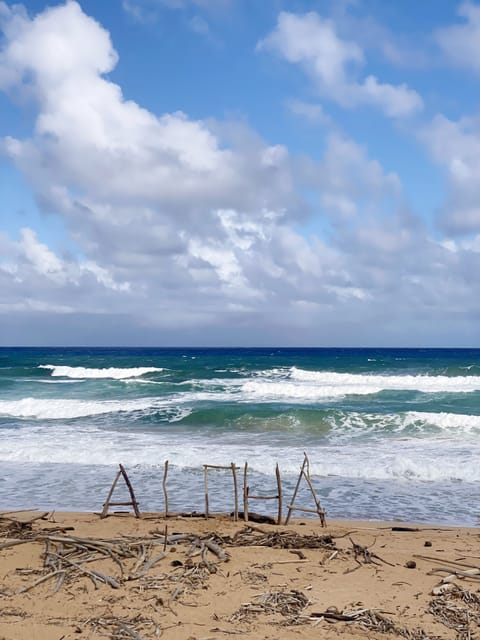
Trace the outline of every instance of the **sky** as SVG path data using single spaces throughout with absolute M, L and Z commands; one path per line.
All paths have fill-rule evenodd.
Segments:
M 480 2 L 368 0 L 89 0 L 0 2 L 0 345 L 185 346 L 480 346 Z

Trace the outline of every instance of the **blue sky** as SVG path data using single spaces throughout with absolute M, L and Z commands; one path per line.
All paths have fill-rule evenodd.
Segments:
M 12 3 L 0 0 L 0 344 L 228 345 L 480 346 L 479 316 L 480 216 L 480 128 L 478 86 L 480 71 L 480 3 L 439 0 L 434 3 L 339 0 L 127 0 Z

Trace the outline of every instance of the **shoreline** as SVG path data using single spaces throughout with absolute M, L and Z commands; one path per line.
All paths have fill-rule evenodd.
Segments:
M 440 526 L 394 521 L 328 520 L 325 528 L 314 518 L 295 518 L 287 526 L 239 522 L 223 514 L 208 518 L 164 517 L 160 514 L 146 513 L 138 520 L 133 514 L 111 515 L 103 519 L 91 512 L 50 512 L 18 511 L 0 512 L 0 589 L 4 606 L 0 614 L 0 639 L 5 640 L 39 640 L 116 638 L 214 640 L 240 634 L 246 640 L 261 638 L 306 640 L 314 634 L 324 638 L 383 638 L 400 636 L 423 640 L 456 638 L 459 625 L 474 638 L 480 619 L 480 597 L 475 593 L 480 585 L 479 528 Z M 431 595 L 449 571 L 451 576 L 444 594 Z M 455 610 L 457 630 L 445 626 Z M 478 577 L 461 575 L 478 567 Z M 459 596 L 468 593 L 467 603 Z

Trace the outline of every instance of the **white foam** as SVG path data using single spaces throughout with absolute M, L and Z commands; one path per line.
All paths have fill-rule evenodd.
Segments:
M 163 368 L 151 367 L 119 368 L 112 367 L 106 368 L 92 368 L 49 365 L 39 365 L 39 368 L 52 370 L 52 377 L 64 377 L 80 379 L 92 378 L 93 379 L 120 379 L 132 378 L 155 372 L 160 372 L 164 370 Z
M 474 434 L 480 431 L 480 416 L 441 412 L 437 413 L 412 411 L 398 414 L 383 414 L 352 412 L 336 412 L 327 416 L 327 420 L 332 430 L 332 437 L 348 438 L 355 434 L 362 438 L 371 434 L 377 434 L 381 437 L 385 437 L 385 432 L 401 435 L 402 433 L 413 435 L 412 431 L 428 436 L 435 435 L 435 430 L 441 434 L 447 435 Z
M 335 383 L 335 380 L 330 380 L 328 384 L 326 377 L 323 383 L 317 382 L 313 383 L 311 382 L 301 383 L 291 380 L 276 381 L 266 380 L 250 380 L 242 385 L 243 401 L 267 402 L 288 400 L 294 402 L 308 402 L 330 398 L 340 397 L 351 394 L 362 395 L 377 393 L 383 389 L 380 385 L 374 386 L 368 383 L 362 384 L 358 382 L 353 385 Z
M 420 421 L 427 425 L 432 425 L 446 431 L 461 431 L 468 432 L 480 430 L 480 416 L 474 415 L 456 414 L 444 412 L 435 413 L 431 412 L 407 412 L 405 415 L 405 420 L 404 424 L 406 425 Z
M 0 400 L 0 415 L 22 418 L 33 418 L 41 420 L 63 420 L 111 413 L 141 411 L 153 411 L 164 409 L 179 411 L 178 407 L 172 406 L 171 401 L 148 398 L 132 400 L 106 400 L 102 401 L 69 399 L 50 399 L 24 398 L 19 400 L 11 401 Z M 190 413 L 190 409 L 183 408 L 181 417 Z
M 476 441 L 467 445 L 456 443 L 455 439 L 418 439 L 414 441 L 403 438 L 377 443 L 372 452 L 372 446 L 365 443 L 320 445 L 278 447 L 275 437 L 252 440 L 251 433 L 242 439 L 233 439 L 222 434 L 197 434 L 190 431 L 176 433 L 174 439 L 169 431 L 128 432 L 81 426 L 73 431 L 68 426 L 58 425 L 47 428 L 40 426 L 4 430 L 0 444 L 0 461 L 109 466 L 113 460 L 141 468 L 160 467 L 167 458 L 173 466 L 182 469 L 195 470 L 201 474 L 201 464 L 229 465 L 232 460 L 239 463 L 248 460 L 251 471 L 272 476 L 278 460 L 282 474 L 292 480 L 298 475 L 305 447 L 309 452 L 311 473 L 321 484 L 321 478 L 332 476 L 351 479 L 409 481 L 453 481 L 480 482 L 480 467 L 477 463 L 480 449 Z
M 336 389 L 344 394 L 357 394 L 376 393 L 382 390 L 402 390 L 419 391 L 427 393 L 452 392 L 471 392 L 480 390 L 480 376 L 441 376 L 419 375 L 386 375 L 352 374 L 323 371 L 309 371 L 293 367 L 290 370 L 289 377 L 292 381 L 309 383 L 320 389 Z

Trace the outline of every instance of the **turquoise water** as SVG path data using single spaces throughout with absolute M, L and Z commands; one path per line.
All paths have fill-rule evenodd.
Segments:
M 249 463 L 251 489 L 266 494 L 274 487 L 274 464 L 279 463 L 287 499 L 294 486 L 305 450 L 309 455 L 314 482 L 328 516 L 476 524 L 479 480 L 480 388 L 480 349 L 157 349 L 21 348 L 0 350 L 0 508 L 27 508 L 99 510 L 120 462 L 126 466 L 144 510 L 164 509 L 161 487 L 164 460 L 170 463 L 169 485 L 171 509 L 203 510 L 203 464 Z M 220 472 L 211 479 L 211 505 L 214 510 L 229 511 L 233 506 L 231 479 Z M 254 509 L 267 512 L 275 507 L 267 503 Z M 309 502 L 306 493 L 300 501 Z

